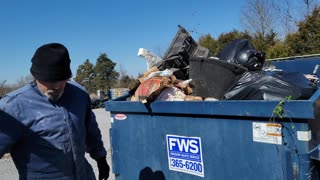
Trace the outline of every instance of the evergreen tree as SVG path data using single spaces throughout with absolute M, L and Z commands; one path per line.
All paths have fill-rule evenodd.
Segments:
M 320 53 L 320 8 L 315 8 L 312 13 L 312 15 L 306 18 L 306 20 L 299 23 L 299 28 L 298 32 L 291 34 L 286 37 L 286 42 L 293 51 L 295 56 L 296 55 L 312 54 L 316 54 Z
M 269 47 L 266 52 L 266 59 L 279 58 L 284 57 L 288 57 L 292 55 L 292 49 L 287 45 L 279 40 L 275 42 L 273 46 Z
M 255 34 L 252 39 L 252 42 L 255 48 L 260 51 L 265 52 L 269 49 L 268 48 L 274 45 L 278 39 L 277 38 L 276 39 L 277 35 L 274 31 L 271 30 L 269 33 L 264 36 L 260 33 Z
M 117 84 L 117 80 L 119 76 L 119 73 L 114 69 L 116 65 L 117 64 L 110 59 L 109 59 L 105 53 L 102 53 L 97 59 L 96 64 L 94 68 L 95 77 L 94 78 L 94 82 L 98 90 L 107 90 L 111 88 L 115 84 Z
M 78 67 L 75 79 L 74 80 L 85 87 L 89 93 L 95 93 L 96 91 L 95 84 L 93 83 L 93 79 L 95 75 L 94 72 L 94 67 L 92 63 L 91 64 L 88 58 L 85 62 Z
M 211 51 L 213 52 L 211 53 L 217 53 L 215 52 L 217 48 L 217 43 L 215 39 L 209 34 L 207 34 L 205 35 L 200 37 L 198 41 L 198 43 L 199 45 L 204 47 L 210 50 Z

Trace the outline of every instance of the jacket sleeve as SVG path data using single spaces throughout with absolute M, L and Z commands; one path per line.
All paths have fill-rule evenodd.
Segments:
M 104 157 L 106 157 L 106 153 L 107 155 L 102 139 L 101 132 L 96 121 L 96 119 L 95 115 L 91 109 L 89 109 L 87 115 L 87 124 L 86 122 L 87 128 L 86 147 L 86 152 L 88 152 L 93 159 L 98 159 Z
M 5 97 L 0 100 L 0 152 L 0 158 L 6 153 L 10 152 L 11 147 L 17 142 L 22 135 L 23 129 L 23 125 L 17 120 L 17 116 L 16 115 L 18 111 L 17 107 L 12 107 L 7 103 L 9 99 Z

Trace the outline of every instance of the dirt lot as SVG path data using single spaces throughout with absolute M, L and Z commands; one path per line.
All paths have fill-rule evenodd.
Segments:
M 96 115 L 98 124 L 100 129 L 102 133 L 102 138 L 108 153 L 107 157 L 108 163 L 111 167 L 112 169 L 111 156 L 110 141 L 109 134 L 109 130 L 111 126 L 110 121 L 110 116 L 109 112 L 106 112 L 105 109 L 95 109 L 94 111 Z M 7 154 L 1 159 L 0 160 L 0 174 L 1 180 L 12 180 L 19 179 L 17 171 L 11 158 L 9 154 Z M 97 178 L 98 176 L 98 170 L 96 164 L 96 162 L 90 158 L 88 154 L 86 156 L 89 162 L 92 166 L 95 172 L 96 176 Z M 115 178 L 113 173 L 112 175 L 112 170 L 111 169 L 109 180 L 114 180 Z

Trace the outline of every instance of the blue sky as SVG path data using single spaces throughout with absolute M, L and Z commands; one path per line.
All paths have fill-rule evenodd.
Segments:
M 179 24 L 189 31 L 192 37 L 197 41 L 200 36 L 210 33 L 215 38 L 224 32 L 229 32 L 234 29 L 242 30 L 240 22 L 241 9 L 245 0 L 231 0 L 227 1 L 209 0 L 156 0 L 94 0 L 90 1 L 74 0 L 56 0 L 52 1 L 40 0 L 29 0 L 25 1 L 11 0 L 2 0 L 0 7 L 0 19 L 1 25 L 0 42 L 0 82 L 6 80 L 8 84 L 13 84 L 22 77 L 30 74 L 31 59 L 36 49 L 43 44 L 54 42 L 62 43 L 68 48 L 71 59 L 71 69 L 75 77 L 77 67 L 87 59 L 94 64 L 101 53 L 106 53 L 111 60 L 117 63 L 116 69 L 119 70 L 120 65 L 128 74 L 135 77 L 140 73 L 144 73 L 147 67 L 144 59 L 137 56 L 139 48 L 145 48 L 156 54 L 164 53 L 177 32 Z

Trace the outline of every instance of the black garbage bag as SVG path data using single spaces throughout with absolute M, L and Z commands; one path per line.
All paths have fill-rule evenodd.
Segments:
M 276 71 L 272 72 L 264 71 L 249 71 L 244 73 L 234 86 L 223 95 L 226 100 L 281 100 L 286 98 L 290 96 L 292 100 L 309 99 L 317 89 L 303 74 L 298 72 L 290 73 L 282 71 Z
M 265 61 L 265 53 L 262 52 L 255 49 L 255 48 L 248 39 L 237 39 L 232 41 L 227 45 L 218 53 L 217 57 L 221 60 L 241 65 L 247 68 L 252 71 L 259 70 L 261 70 Z

